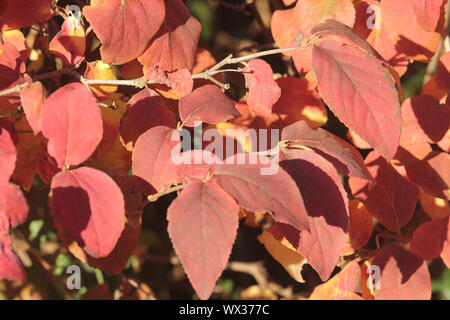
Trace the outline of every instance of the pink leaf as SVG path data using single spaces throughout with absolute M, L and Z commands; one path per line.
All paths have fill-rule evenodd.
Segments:
M 365 165 L 360 153 L 351 145 L 345 141 L 329 132 L 320 128 L 312 129 L 303 121 L 301 121 L 284 128 L 282 132 L 282 140 L 288 140 L 295 144 L 297 144 L 312 148 L 326 159 L 332 163 L 341 174 L 357 177 L 363 179 L 371 180 L 372 178 Z
M 163 0 L 127 0 L 129 1 L 117 0 L 108 1 L 102 0 L 93 0 L 90 6 L 83 7 L 83 13 L 95 32 L 102 44 L 101 51 L 102 60 L 104 63 L 123 64 L 133 60 L 143 53 L 148 46 L 153 36 L 156 34 L 164 20 L 165 14 L 165 6 Z
M 0 279 L 4 279 L 12 281 L 22 281 L 26 280 L 26 274 L 23 266 L 17 256 L 10 247 L 5 247 L 0 241 Z
M 42 114 L 42 134 L 49 140 L 48 145 L 48 153 L 55 158 L 60 168 L 66 165 L 76 165 L 80 164 L 89 158 L 101 141 L 103 134 L 103 123 L 100 111 L 96 100 L 90 91 L 82 83 L 71 83 L 55 91 L 45 102 Z
M 342 122 L 365 140 L 387 159 L 392 159 L 398 147 L 401 133 L 401 117 L 398 93 L 395 88 L 395 84 L 390 75 L 381 62 L 369 54 L 355 47 L 348 45 L 343 45 L 333 40 L 326 40 L 313 47 L 313 67 L 317 77 L 320 91 L 325 101 Z
M 60 172 L 54 177 L 51 185 L 52 193 L 52 212 L 56 220 L 64 226 L 69 236 L 73 240 L 91 256 L 97 258 L 106 257 L 114 248 L 125 226 L 125 215 L 124 198 L 120 189 L 114 181 L 104 173 L 92 168 L 82 167 L 74 170 Z
M 216 182 L 212 181 L 207 183 L 195 182 L 182 191 L 169 207 L 167 214 L 167 218 L 169 222 L 168 229 L 173 245 L 194 288 L 201 299 L 208 299 L 212 292 L 216 282 L 226 265 L 237 233 L 239 208 L 234 199 L 219 187 Z
M 335 267 L 345 245 L 348 226 L 348 201 L 346 193 L 335 168 L 332 164 L 313 152 L 300 150 L 288 150 L 283 153 L 282 160 L 280 164 L 289 174 L 296 183 L 303 197 L 308 216 L 309 231 L 301 231 L 298 243 L 295 247 L 307 260 L 318 273 L 323 281 L 328 279 Z
M 42 123 L 42 112 L 46 97 L 47 96 L 45 88 L 40 81 L 33 83 L 30 85 L 23 88 L 20 95 L 21 99 L 22 106 L 24 110 L 27 119 L 35 135 L 41 131 Z
M 10 178 L 14 171 L 17 158 L 17 151 L 14 143 L 11 137 L 9 132 L 4 127 L 0 127 L 0 183 L 6 182 L 10 180 Z
M 163 99 L 158 93 L 150 89 L 144 89 L 132 97 L 128 102 L 128 108 L 126 113 L 120 123 L 119 132 L 121 139 L 127 150 L 132 151 L 137 139 L 148 130 L 157 126 L 162 126 L 175 127 L 175 116 L 168 108 Z
M 145 180 L 153 186 L 158 192 L 176 182 L 177 178 L 177 167 L 172 158 L 174 154 L 178 155 L 181 150 L 181 141 L 179 132 L 177 130 L 162 126 L 157 126 L 145 132 L 136 142 L 132 157 L 132 166 L 133 174 Z
M 19 187 L 13 184 L 9 183 L 0 183 L 0 233 L 7 231 L 11 228 L 24 223 L 27 218 L 29 209 L 27 202 L 24 197 L 22 192 Z
M 254 212 L 262 212 L 269 211 L 273 213 L 276 221 L 289 224 L 299 230 L 309 230 L 307 212 L 302 197 L 293 179 L 281 168 L 271 168 L 261 162 L 260 156 L 256 160 L 252 165 L 248 156 L 244 164 L 240 164 L 238 155 L 227 159 L 228 163 L 218 164 L 214 171 L 214 177 L 222 188 L 233 196 L 238 201 L 239 205 Z M 276 169 L 276 172 L 270 172 L 270 175 L 262 175 L 262 168 L 271 170 Z
M 417 22 L 424 30 L 429 31 L 435 31 L 440 17 L 441 11 L 441 5 L 443 4 L 443 0 L 414 0 L 413 6 L 416 16 Z
M 281 90 L 273 78 L 273 72 L 269 64 L 263 60 L 259 59 L 249 61 L 248 68 L 244 68 L 244 75 L 246 83 L 246 87 L 248 88 L 248 94 L 247 103 L 255 112 L 258 116 L 267 117 L 272 113 L 272 106 L 277 102 L 281 95 Z
M 150 45 L 138 59 L 140 63 L 144 65 L 144 72 L 158 63 L 161 63 L 164 71 L 173 71 L 185 68 L 191 70 L 195 61 L 195 56 L 201 29 L 200 23 L 190 14 L 182 0 L 164 0 L 166 11 L 166 15 L 161 27 L 152 40 Z
M 429 300 L 431 297 L 431 283 L 430 274 L 426 262 L 416 254 L 406 250 L 399 245 L 394 243 L 385 247 L 383 250 L 376 255 L 372 262 L 372 266 L 378 266 L 381 270 L 381 276 L 379 280 L 379 289 L 375 289 L 375 299 L 380 300 Z
M 200 121 L 215 124 L 226 121 L 239 114 L 239 112 L 234 108 L 235 102 L 229 98 L 215 85 L 206 85 L 197 89 L 180 99 L 179 106 L 180 117 L 186 127 L 194 127 L 194 121 Z

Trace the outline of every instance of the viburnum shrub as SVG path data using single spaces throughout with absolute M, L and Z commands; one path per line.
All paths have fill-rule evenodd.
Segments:
M 261 37 L 252 46 L 232 52 L 214 51 L 214 40 L 199 40 L 203 28 L 181 0 L 94 0 L 88 1 L 0 0 L 0 278 L 26 282 L 26 273 L 39 261 L 51 274 L 53 266 L 42 247 L 36 241 L 35 219 L 53 221 L 50 227 L 67 249 L 81 262 L 110 274 L 126 275 L 123 270 L 140 248 L 143 209 L 171 199 L 167 212 L 167 231 L 174 249 L 175 265 L 180 263 L 198 297 L 208 300 L 227 265 L 237 236 L 239 223 L 258 229 L 257 240 L 291 277 L 291 283 L 304 282 L 305 264 L 309 264 L 320 278 L 306 295 L 311 299 L 431 299 L 432 289 L 428 264 L 439 259 L 450 268 L 450 220 L 449 195 L 450 110 L 448 94 L 450 87 L 450 49 L 444 0 L 299 0 L 207 1 L 210 6 L 227 9 L 253 19 Z M 272 285 L 266 274 L 255 278 L 264 297 L 288 297 Z M 418 66 L 425 70 L 425 80 L 405 94 L 402 88 Z M 32 208 L 37 198 L 41 203 L 48 211 Z M 137 289 L 146 283 L 127 278 Z M 38 191 L 45 191 L 45 199 L 35 197 Z M 149 256 L 153 248 L 144 247 Z

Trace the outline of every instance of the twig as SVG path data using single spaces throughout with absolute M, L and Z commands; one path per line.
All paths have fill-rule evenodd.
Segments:
M 181 185 L 177 185 L 168 189 L 166 189 L 160 192 L 148 196 L 148 200 L 151 202 L 153 202 L 157 201 L 159 197 L 163 196 L 176 191 L 181 190 L 187 187 L 190 184 L 185 184 Z

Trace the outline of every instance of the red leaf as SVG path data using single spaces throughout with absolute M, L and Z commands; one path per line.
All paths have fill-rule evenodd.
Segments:
M 313 67 L 318 79 L 318 86 L 325 101 L 341 121 L 370 144 L 387 159 L 392 159 L 398 147 L 401 133 L 401 119 L 399 99 L 393 80 L 383 64 L 369 54 L 355 47 L 347 45 L 342 45 L 338 42 L 333 40 L 326 40 L 313 47 Z
M 200 23 L 190 14 L 182 0 L 164 0 L 166 11 L 166 15 L 161 27 L 153 39 L 150 45 L 138 59 L 140 63 L 144 65 L 144 72 L 159 62 L 161 63 L 164 71 L 173 71 L 186 68 L 191 71 L 194 64 L 196 51 L 201 29 Z
M 314 290 L 309 299 L 312 300 L 363 300 L 360 296 L 354 293 L 358 288 L 361 272 L 360 268 L 356 260 L 354 260 L 348 264 L 335 276 L 325 283 L 314 288 Z
M 419 160 L 410 154 L 405 150 L 401 148 L 395 158 L 401 160 L 399 167 L 395 162 L 394 164 L 396 170 L 407 179 L 419 187 L 427 193 L 435 197 L 448 200 L 450 197 L 450 182 L 447 175 L 447 183 L 445 179 L 450 165 L 450 155 L 443 152 L 441 157 L 443 161 L 443 165 L 448 169 L 441 170 L 433 168 L 432 164 L 428 161 L 436 158 L 435 152 L 433 152 L 423 160 Z
M 419 189 L 413 184 L 396 172 L 396 170 L 379 155 L 373 151 L 366 157 L 365 162 L 369 171 L 374 178 L 374 182 L 370 182 L 356 178 L 350 178 L 349 182 L 353 195 L 365 205 L 368 212 L 386 227 L 393 232 L 397 232 L 408 223 L 413 215 L 417 202 L 419 194 Z
M 42 123 L 42 119 L 41 119 L 43 107 L 46 99 L 47 94 L 45 88 L 40 81 L 33 83 L 30 85 L 23 88 L 20 95 L 21 99 L 22 106 L 24 110 L 27 119 L 32 129 L 35 134 L 41 132 Z
M 360 153 L 351 145 L 340 138 L 320 128 L 312 129 L 303 121 L 301 121 L 284 128 L 282 132 L 282 140 L 288 140 L 293 143 L 312 148 L 326 159 L 332 163 L 341 174 L 352 176 L 363 179 L 371 180 L 372 178 L 365 165 Z
M 132 151 L 138 138 L 149 129 L 158 126 L 175 127 L 175 116 L 167 107 L 162 97 L 154 91 L 150 89 L 144 89 L 135 95 L 129 100 L 127 112 L 121 120 L 119 130 L 121 140 L 127 150 Z
M 400 145 L 409 151 L 419 159 L 423 159 L 431 150 L 428 141 L 436 143 L 443 139 L 450 129 L 450 106 L 445 104 L 440 104 L 436 98 L 428 95 L 423 95 L 419 96 L 415 96 L 406 100 L 403 104 L 402 109 L 403 127 Z
M 430 274 L 426 262 L 417 255 L 396 244 L 392 244 L 387 246 L 380 252 L 376 255 L 371 265 L 378 266 L 381 270 L 381 276 L 379 280 L 380 289 L 375 289 L 375 299 L 380 300 L 427 300 L 431 298 L 431 283 Z
M 113 250 L 106 257 L 100 258 L 95 258 L 89 255 L 74 242 L 72 240 L 68 234 L 66 229 L 54 215 L 55 225 L 59 233 L 60 238 L 74 256 L 81 261 L 101 270 L 115 274 L 119 273 L 123 270 L 137 246 L 142 224 L 142 213 L 144 205 L 142 195 L 146 194 L 154 193 L 154 190 L 145 182 L 141 179 L 135 176 L 121 176 L 114 179 L 123 192 L 125 202 L 126 220 L 126 224 L 122 233 Z
M 4 279 L 12 281 L 26 281 L 26 274 L 24 268 L 22 264 L 16 255 L 10 247 L 5 247 L 0 241 L 0 279 Z
M 286 150 L 283 154 L 280 165 L 286 170 L 296 183 L 302 195 L 308 217 L 309 231 L 300 231 L 300 238 L 297 249 L 307 260 L 319 274 L 323 281 L 329 278 L 336 264 L 345 245 L 346 234 L 348 226 L 348 203 L 347 196 L 336 170 L 329 162 L 313 152 L 300 150 Z
M 262 175 L 262 169 L 273 169 L 262 163 L 261 159 L 258 156 L 256 164 L 250 164 L 250 160 L 247 156 L 246 162 L 242 165 L 238 155 L 227 159 L 227 164 L 218 164 L 214 171 L 214 177 L 222 188 L 233 196 L 238 201 L 239 205 L 250 211 L 257 212 L 262 212 L 269 211 L 273 213 L 277 221 L 289 224 L 300 230 L 309 230 L 307 212 L 301 195 L 293 179 L 281 168 L 269 175 Z
M 414 11 L 416 15 L 417 22 L 424 30 L 429 31 L 434 31 L 436 28 L 440 17 L 441 11 L 441 5 L 443 4 L 443 0 L 415 0 L 413 4 Z
M 103 123 L 97 102 L 90 91 L 82 83 L 71 83 L 55 91 L 45 102 L 42 114 L 42 134 L 49 140 L 48 145 L 48 153 L 55 158 L 60 168 L 66 165 L 76 165 L 80 164 L 89 158 L 101 141 L 103 133 Z
M 77 21 L 75 17 L 69 16 L 62 25 L 61 30 L 52 40 L 49 45 L 49 51 L 54 54 L 60 56 L 65 64 L 71 66 L 76 64 L 81 61 L 84 56 L 86 47 L 86 36 L 84 28 L 81 23 Z
M 42 22 L 48 20 L 55 14 L 51 8 L 52 0 L 8 0 L 8 2 L 5 10 L 3 13 L 1 22 L 3 30 L 12 29 L 16 29 L 30 26 L 38 22 Z
M 176 170 L 176 165 L 172 160 L 173 153 L 178 154 L 181 150 L 180 144 L 181 144 L 180 134 L 177 130 L 162 126 L 157 126 L 149 130 L 139 137 L 135 146 L 132 157 L 132 168 L 133 174 L 143 179 L 152 185 L 158 192 L 176 182 L 178 176 Z
M 259 59 L 255 59 L 250 61 L 244 71 L 244 75 L 248 91 L 247 104 L 255 111 L 256 115 L 264 117 L 269 116 L 272 112 L 272 106 L 277 102 L 281 95 L 281 90 L 273 78 L 273 72 L 269 64 L 263 60 Z
M 27 202 L 24 197 L 22 192 L 19 187 L 13 184 L 9 183 L 0 183 L 0 233 L 7 231 L 11 228 L 24 223 L 27 218 L 29 209 Z
M 125 218 L 124 199 L 121 190 L 111 178 L 102 172 L 88 167 L 82 167 L 77 169 L 58 173 L 53 179 L 51 186 L 53 195 L 52 200 L 52 212 L 66 229 L 71 238 L 92 257 L 99 258 L 107 256 L 114 248 L 125 226 Z
M 143 53 L 149 44 L 152 38 L 157 32 L 164 20 L 165 14 L 165 8 L 163 0 L 130 0 L 126 1 L 116 0 L 109 1 L 101 0 L 93 0 L 90 6 L 83 7 L 83 13 L 95 32 L 102 44 L 101 51 L 102 60 L 104 63 L 123 64 L 133 60 Z
M 21 76 L 21 74 L 25 72 L 25 65 L 21 58 L 20 52 L 11 44 L 6 42 L 4 43 L 0 42 L 0 90 L 6 89 L 14 84 L 18 81 Z
M 442 256 L 443 259 L 447 266 L 450 266 L 450 217 L 445 217 L 447 218 L 434 219 L 420 225 L 414 232 L 411 241 L 410 250 L 420 256 L 425 260 L 431 260 Z
M 201 299 L 208 299 L 212 292 L 216 282 L 226 265 L 237 233 L 239 208 L 234 199 L 220 188 L 213 180 L 207 183 L 195 182 L 184 189 L 168 208 L 167 217 L 169 222 L 168 231 L 173 245 L 194 288 Z
M 16 148 L 12 139 L 9 132 L 5 128 L 0 126 L 0 183 L 8 182 L 10 178 L 14 171 L 15 165 L 17 158 L 17 153 Z
M 402 2 L 395 0 L 384 0 L 380 2 L 371 0 L 365 0 L 357 3 L 356 8 L 358 17 L 355 26 L 355 30 L 367 39 L 367 40 L 391 65 L 395 66 L 401 75 L 405 72 L 410 58 L 424 62 L 428 61 L 438 49 L 439 40 L 440 36 L 438 32 L 428 32 L 421 28 L 417 23 L 413 5 L 405 6 Z M 370 5 L 373 10 L 367 10 Z
M 180 117 L 186 127 L 194 127 L 194 121 L 200 121 L 215 124 L 226 121 L 235 116 L 239 115 L 239 112 L 234 108 L 235 102 L 229 98 L 215 85 L 205 85 L 193 91 L 192 93 L 181 98 L 179 102 L 179 107 Z
M 351 0 L 340 0 L 336 1 L 324 0 L 304 0 L 298 2 L 294 8 L 286 10 L 276 10 L 272 16 L 271 27 L 272 34 L 278 46 L 283 47 L 295 47 L 303 40 L 307 39 L 311 34 L 311 28 L 320 23 L 324 22 L 328 19 L 332 19 L 337 20 L 351 27 L 353 26 L 355 19 L 355 9 Z M 293 58 L 297 69 L 300 73 L 305 73 L 311 70 L 311 49 L 306 48 L 292 53 Z

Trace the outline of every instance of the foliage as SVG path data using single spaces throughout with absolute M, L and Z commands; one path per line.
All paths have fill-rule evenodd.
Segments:
M 44 0 L 1 0 L 0 5 L 0 275 L 0 292 L 12 283 L 27 284 L 27 276 L 32 279 L 38 263 L 57 281 L 56 291 L 69 298 L 156 298 L 141 275 L 142 261 L 158 248 L 158 236 L 148 233 L 143 212 L 167 217 L 167 230 L 174 252 L 170 264 L 183 268 L 198 298 L 208 299 L 222 289 L 223 297 L 259 298 L 362 299 L 431 299 L 432 292 L 431 266 L 441 260 L 450 269 L 450 99 L 448 12 L 446 0 L 353 0 L 245 1 L 241 2 L 211 1 L 202 5 L 211 11 L 201 13 L 202 1 L 189 2 L 208 28 L 212 27 L 211 13 L 225 9 L 255 22 L 250 48 L 231 47 L 232 55 L 219 48 L 220 35 L 204 29 L 182 0 L 96 0 L 75 2 Z M 242 228 L 257 230 L 256 240 L 288 273 L 292 284 L 307 282 L 309 289 L 289 295 L 267 279 L 261 265 L 244 264 L 259 285 L 235 294 L 235 283 L 221 276 L 224 270 L 244 270 L 231 253 L 243 241 Z M 65 268 L 79 263 L 99 284 L 70 295 L 64 285 Z M 427 70 L 419 91 L 406 98 L 403 88 L 411 80 L 418 65 Z M 260 130 L 254 140 L 244 133 L 249 129 Z M 448 287 L 434 283 L 448 297 Z M 241 135 L 232 135 L 228 129 L 240 129 Z M 309 263 L 320 279 L 308 270 Z M 54 257 L 49 265 L 44 256 Z M 199 132 L 199 124 L 208 130 Z

